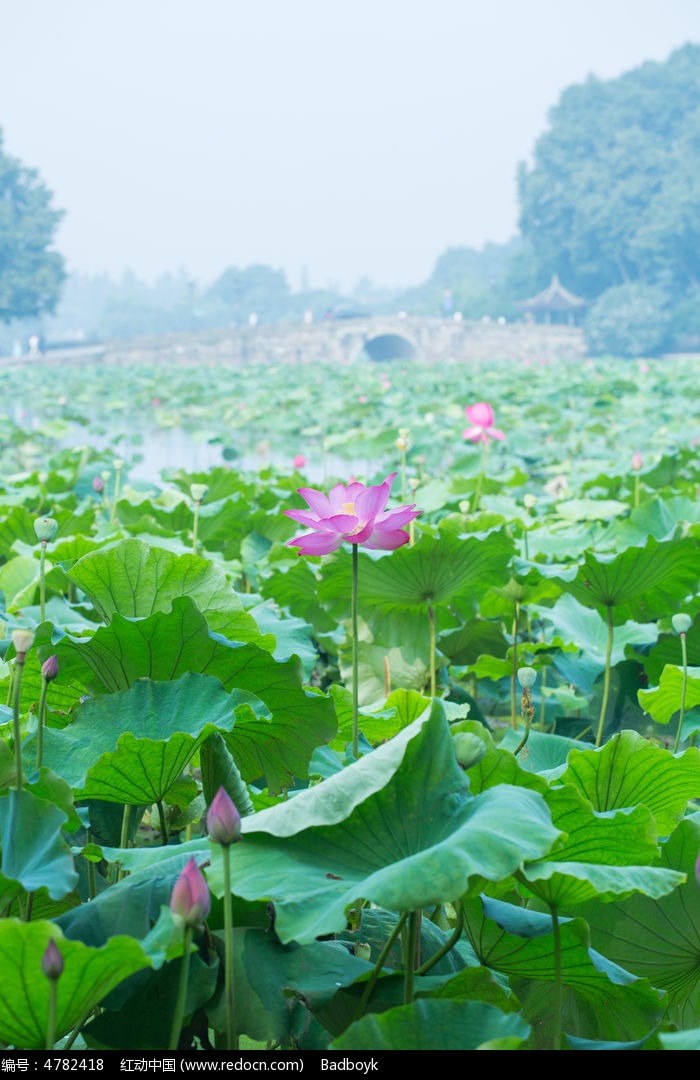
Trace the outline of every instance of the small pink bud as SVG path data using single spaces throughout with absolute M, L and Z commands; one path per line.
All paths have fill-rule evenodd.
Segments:
M 240 839 L 241 829 L 241 820 L 239 812 L 233 801 L 224 788 L 220 787 L 212 801 L 207 814 L 207 826 L 210 838 L 216 843 L 226 846 Z
M 98 494 L 104 492 L 104 482 L 100 476 L 95 475 L 93 478 L 92 483 L 93 490 Z
M 293 459 L 293 464 L 296 469 L 300 469 L 304 467 L 307 463 L 307 458 L 300 454 L 296 454 Z
M 190 858 L 184 869 L 176 880 L 170 899 L 170 909 L 172 913 L 180 916 L 188 926 L 196 927 L 202 924 L 209 914 L 211 903 L 210 893 L 205 879 L 194 858 Z
M 42 665 L 41 669 L 42 677 L 47 683 L 52 681 L 58 676 L 58 660 L 56 655 L 54 654 L 47 659 Z
M 52 937 L 49 941 L 41 960 L 41 968 L 44 975 L 51 980 L 57 980 L 63 972 L 64 968 L 64 960 L 55 942 Z
M 639 471 L 643 465 L 643 459 L 641 455 L 638 451 L 635 451 L 632 458 L 632 467 L 635 471 Z

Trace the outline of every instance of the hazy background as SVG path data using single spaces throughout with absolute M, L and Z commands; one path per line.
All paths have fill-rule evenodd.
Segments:
M 146 279 L 182 267 L 199 280 L 212 282 L 227 266 L 265 263 L 285 271 L 292 289 L 328 286 L 349 290 L 363 274 L 382 286 L 403 287 L 424 280 L 445 247 L 507 241 L 517 230 L 516 167 L 530 152 L 563 88 L 592 74 L 606 80 L 700 37 L 699 0 L 489 0 L 488 4 L 469 0 L 358 0 L 350 5 L 324 0 L 238 2 L 225 0 L 0 0 L 0 122 L 7 152 L 37 169 L 66 215 L 55 240 L 71 272 L 121 274 L 127 267 Z

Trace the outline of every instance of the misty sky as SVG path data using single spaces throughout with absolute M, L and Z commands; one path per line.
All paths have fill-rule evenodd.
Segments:
M 209 283 L 227 267 L 262 262 L 285 270 L 291 287 L 298 290 L 304 266 L 314 288 L 333 282 L 347 290 L 365 273 L 378 285 L 405 286 L 423 282 L 446 247 L 507 241 L 517 230 L 516 168 L 529 157 L 563 88 L 592 74 L 607 80 L 650 60 L 665 60 L 675 47 L 700 40 L 700 0 L 301 0 L 0 0 L 0 121 L 6 151 L 39 171 L 66 215 L 56 241 L 72 270 L 120 275 L 127 266 L 146 279 L 183 266 L 199 282 Z

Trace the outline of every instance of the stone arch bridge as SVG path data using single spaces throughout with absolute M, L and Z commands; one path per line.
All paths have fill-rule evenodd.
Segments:
M 516 322 L 510 324 L 431 317 L 374 316 L 368 317 L 327 319 L 316 323 L 258 325 L 123 341 L 71 351 L 74 358 L 100 356 L 107 361 L 117 362 L 130 358 L 146 361 L 178 360 L 184 363 L 237 362 L 305 363 L 330 362 L 346 363 L 363 358 L 382 363 L 416 359 L 437 363 L 444 361 L 534 360 L 547 361 L 584 359 L 586 353 L 582 331 L 577 327 Z M 50 350 L 45 358 L 72 359 L 70 352 Z

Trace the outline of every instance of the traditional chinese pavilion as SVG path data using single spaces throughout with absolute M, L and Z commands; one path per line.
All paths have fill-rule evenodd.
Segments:
M 534 318 L 536 322 L 577 324 L 581 313 L 586 303 L 584 299 L 572 293 L 562 285 L 557 274 L 554 274 L 548 287 L 541 292 L 529 299 L 519 303 L 520 309 Z

